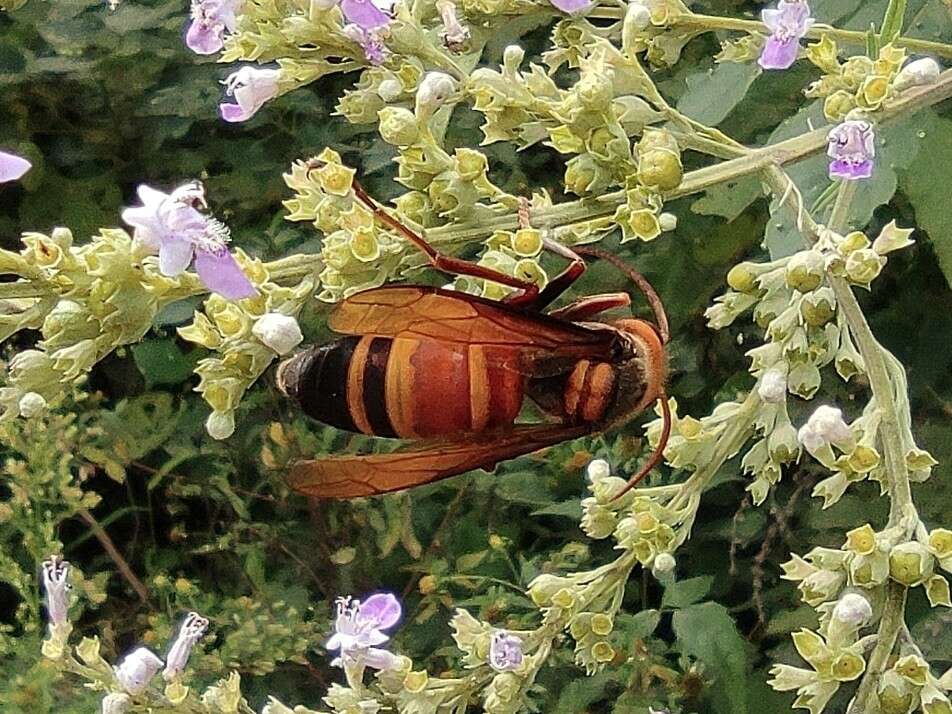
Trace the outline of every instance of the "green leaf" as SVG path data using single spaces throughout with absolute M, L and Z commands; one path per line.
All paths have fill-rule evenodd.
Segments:
M 901 35 L 907 2 L 907 0 L 890 0 L 889 4 L 886 10 L 881 29 L 880 36 L 881 44 L 884 45 L 888 44 Z
M 918 226 L 928 234 L 942 271 L 948 282 L 952 287 L 952 215 L 948 203 L 948 167 L 952 165 L 952 120 L 941 118 L 931 111 L 926 113 L 920 127 L 921 137 L 928 145 L 928 150 L 921 152 L 901 175 L 901 189 L 913 206 Z
M 623 631 L 626 637 L 637 639 L 644 639 L 654 633 L 660 622 L 661 614 L 659 610 L 653 609 L 646 609 L 632 615 L 625 613 L 618 613 L 616 624 L 616 629 Z
M 733 620 L 725 607 L 717 603 L 708 602 L 689 606 L 674 613 L 673 626 L 679 649 L 683 654 L 698 660 L 704 664 L 706 673 L 714 676 L 715 682 L 710 692 L 714 712 L 721 714 L 746 714 L 748 710 L 747 676 L 745 652 L 745 642 L 738 632 Z
M 721 216 L 732 222 L 749 206 L 763 194 L 760 181 L 756 176 L 746 176 L 737 180 L 722 183 L 707 189 L 702 197 L 695 201 L 691 206 L 691 210 L 701 215 L 712 215 Z
M 677 609 L 684 608 L 699 601 L 709 592 L 714 579 L 713 576 L 705 575 L 675 582 L 665 588 L 661 605 L 663 609 Z
M 159 384 L 179 384 L 187 379 L 191 374 L 195 361 L 184 354 L 173 339 L 159 339 L 157 340 L 148 340 L 132 347 L 133 359 L 146 381 L 147 387 Z
M 711 126 L 717 125 L 727 117 L 746 95 L 751 85 L 761 72 L 760 68 L 755 62 L 741 64 L 735 63 L 717 64 L 712 68 L 691 74 L 686 78 L 687 90 L 681 97 L 677 104 L 677 109 L 692 119 Z

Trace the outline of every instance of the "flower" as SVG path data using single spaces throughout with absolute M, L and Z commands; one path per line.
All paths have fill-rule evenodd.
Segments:
M 606 460 L 600 459 L 595 459 L 588 464 L 587 471 L 587 478 L 593 483 L 608 477 L 611 475 L 611 469 L 610 465 Z
M 800 0 L 780 0 L 776 9 L 766 9 L 762 11 L 762 20 L 771 34 L 768 38 L 758 62 L 761 67 L 768 70 L 789 68 L 796 60 L 799 50 L 799 41 L 815 22 L 811 17 L 808 3 Z
M 237 26 L 237 11 L 241 0 L 193 0 L 191 7 L 191 22 L 186 32 L 185 41 L 188 47 L 197 54 L 204 55 L 214 54 L 222 49 L 226 33 L 235 33 Z
M 162 660 L 150 650 L 144 647 L 139 647 L 126 656 L 114 670 L 117 681 L 128 694 L 137 695 L 145 691 L 151 680 L 163 665 Z
M 422 120 L 426 120 L 446 102 L 449 97 L 456 89 L 456 82 L 452 77 L 445 73 L 437 71 L 431 71 L 426 74 L 418 86 L 415 98 L 415 114 Z
M 165 668 L 162 676 L 168 681 L 176 678 L 182 673 L 194 646 L 207 630 L 210 621 L 191 611 L 186 617 L 179 630 L 178 634 L 167 655 Z
M 872 618 L 872 608 L 870 602 L 863 595 L 856 593 L 846 593 L 838 601 L 833 610 L 832 617 L 837 620 L 847 625 L 858 627 L 862 626 Z
M 365 57 L 371 65 L 378 66 L 385 62 L 390 53 L 384 44 L 382 35 L 377 30 L 368 30 L 357 24 L 348 24 L 343 28 L 342 32 L 349 38 L 358 44 L 363 49 Z
M 0 151 L 0 183 L 3 183 L 18 180 L 33 166 L 28 160 L 17 155 Z
M 53 626 L 67 624 L 69 601 L 68 592 L 70 588 L 68 581 L 70 564 L 54 554 L 49 560 L 42 562 L 42 579 L 44 590 L 46 594 L 46 605 L 49 619 Z
M 843 419 L 841 410 L 827 405 L 822 405 L 815 410 L 806 423 L 798 432 L 798 441 L 811 452 L 831 443 L 842 443 L 849 442 L 851 438 L 851 431 Z
M 213 411 L 206 420 L 206 430 L 211 437 L 217 440 L 223 440 L 228 438 L 235 432 L 235 421 L 234 412 L 230 411 L 225 412 Z
M 104 697 L 101 703 L 101 714 L 127 714 L 132 703 L 130 697 L 124 693 L 110 693 Z
M 929 57 L 909 61 L 898 73 L 893 82 L 893 89 L 900 90 L 935 83 L 941 72 L 941 67 L 935 60 Z
M 134 227 L 136 240 L 151 252 L 159 255 L 159 270 L 164 275 L 172 277 L 179 275 L 194 261 L 195 270 L 205 286 L 229 299 L 238 299 L 253 296 L 256 291 L 227 248 L 231 233 L 224 224 L 199 212 L 198 207 L 206 207 L 203 187 L 197 182 L 191 182 L 167 194 L 142 184 L 136 190 L 143 205 L 126 209 L 122 214 L 123 221 Z
M 267 102 L 276 97 L 279 91 L 280 70 L 254 67 L 246 64 L 229 75 L 222 83 L 225 87 L 225 95 L 235 97 L 236 103 L 221 103 L 219 107 L 221 117 L 228 122 L 242 122 L 249 119 Z
M 378 3 L 373 0 L 340 0 L 340 8 L 346 20 L 365 30 L 371 30 L 380 28 L 389 24 L 391 17 L 386 10 L 390 10 L 390 4 Z
M 252 329 L 252 333 L 264 344 L 273 350 L 279 355 L 285 355 L 302 342 L 303 336 L 297 321 L 294 317 L 278 313 L 267 313 L 258 319 Z
M 446 47 L 453 51 L 460 51 L 470 38 L 471 34 L 468 28 L 461 24 L 458 18 L 456 5 L 450 0 L 438 0 L 436 7 L 443 21 L 444 29 L 441 33 L 441 40 Z
M 488 661 L 491 667 L 498 671 L 509 671 L 517 669 L 523 663 L 522 639 L 503 630 L 493 632 L 491 637 Z
M 400 618 L 402 610 L 399 601 L 391 593 L 379 593 L 371 596 L 363 602 L 349 597 L 338 599 L 334 633 L 325 645 L 328 650 L 338 650 L 340 654 L 332 661 L 332 665 L 341 666 L 346 661 L 354 662 L 358 661 L 375 669 L 389 669 L 396 666 L 398 657 L 375 646 L 388 641 L 390 637 L 382 631 L 394 626 Z
M 18 403 L 19 412 L 22 417 L 29 418 L 40 414 L 47 408 L 47 400 L 41 395 L 32 391 L 24 394 L 20 399 Z
M 765 402 L 770 403 L 782 403 L 785 399 L 787 388 L 787 381 L 786 376 L 782 371 L 775 369 L 771 369 L 764 373 L 761 377 L 757 387 L 758 396 Z
M 553 6 L 569 15 L 573 15 L 581 13 L 591 8 L 594 4 L 593 0 L 550 0 Z
M 855 180 L 869 178 L 873 170 L 873 159 L 875 155 L 874 132 L 871 123 L 860 120 L 847 120 L 832 128 L 828 136 L 828 155 L 832 160 L 829 166 L 829 177 L 848 180 Z

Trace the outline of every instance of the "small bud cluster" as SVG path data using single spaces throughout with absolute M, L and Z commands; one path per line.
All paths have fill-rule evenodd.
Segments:
M 824 98 L 824 115 L 832 122 L 842 121 L 855 110 L 866 112 L 876 111 L 897 89 L 897 77 L 905 59 L 905 51 L 893 45 L 886 45 L 880 49 L 878 58 L 872 59 L 864 55 L 855 55 L 840 63 L 838 57 L 838 49 L 836 44 L 828 35 L 806 49 L 806 57 L 823 71 L 824 75 L 807 89 L 806 96 Z M 903 78 L 903 85 L 909 80 Z

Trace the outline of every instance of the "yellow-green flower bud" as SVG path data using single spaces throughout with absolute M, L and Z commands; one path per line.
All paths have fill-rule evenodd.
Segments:
M 551 599 L 552 605 L 564 609 L 570 609 L 576 605 L 577 599 L 572 589 L 566 588 L 563 587 L 554 594 Z
M 358 261 L 365 262 L 372 262 L 378 259 L 380 255 L 380 247 L 379 242 L 373 230 L 367 229 L 355 231 L 351 236 L 348 243 L 351 253 Z
M 792 634 L 792 638 L 796 649 L 803 659 L 812 663 L 828 656 L 829 649 L 819 635 L 807 629 L 802 629 Z
M 841 122 L 856 106 L 856 102 L 854 96 L 849 92 L 842 90 L 837 90 L 825 98 L 823 111 L 826 118 L 832 122 Z
M 851 470 L 857 473 L 868 473 L 878 466 L 881 461 L 880 455 L 876 449 L 863 445 L 858 445 L 848 457 L 847 462 Z
M 842 653 L 834 659 L 831 667 L 831 674 L 838 682 L 846 682 L 855 680 L 865 671 L 865 660 L 860 656 L 852 652 L 847 651 Z
M 614 510 L 598 503 L 595 498 L 585 498 L 583 502 L 583 514 L 581 522 L 581 528 L 590 538 L 597 539 L 607 538 L 613 533 L 617 525 L 617 516 Z
M 661 191 L 668 191 L 677 187 L 681 182 L 683 175 L 683 169 L 680 156 L 677 152 L 664 148 L 655 148 L 639 155 L 637 176 L 640 183 L 646 186 L 654 187 Z
M 894 219 L 882 229 L 879 235 L 875 240 L 872 245 L 873 250 L 880 255 L 884 255 L 893 251 L 901 249 L 913 244 L 915 242 L 910 237 L 915 229 L 902 229 L 897 226 Z
M 893 670 L 912 685 L 921 687 L 927 683 L 929 676 L 929 665 L 920 657 L 911 653 L 899 659 L 893 666 Z
M 805 295 L 800 304 L 800 313 L 805 323 L 813 327 L 821 327 L 831 320 L 835 314 L 835 298 L 831 288 L 820 288 Z
M 944 528 L 936 528 L 929 533 L 928 544 L 930 552 L 938 558 L 942 560 L 952 556 L 952 531 Z
M 419 125 L 415 116 L 410 110 L 403 107 L 389 106 L 378 111 L 380 136 L 388 143 L 395 146 L 407 146 L 414 143 L 418 140 L 420 133 Z
M 665 149 L 676 154 L 680 154 L 680 150 L 677 141 L 671 133 L 665 129 L 649 128 L 644 131 L 642 138 L 638 143 L 639 154 L 646 153 L 655 149 Z
M 517 261 L 514 267 L 513 272 L 514 277 L 543 286 L 548 282 L 548 276 L 536 258 L 527 258 Z
M 504 51 L 503 58 L 503 67 L 509 75 L 513 75 L 517 74 L 525 56 L 525 50 L 518 44 L 507 45 Z
M 645 31 L 651 23 L 651 13 L 645 5 L 638 2 L 629 2 L 622 25 L 622 48 L 627 55 L 633 56 L 644 47 Z
M 597 662 L 602 663 L 610 662 L 615 657 L 615 652 L 611 645 L 608 642 L 602 641 L 594 644 L 591 649 L 592 658 Z
M 575 134 L 567 126 L 561 125 L 549 131 L 549 142 L 551 146 L 561 153 L 568 154 L 578 154 L 585 151 L 585 142 Z
M 950 587 L 946 578 L 940 575 L 934 575 L 926 581 L 925 586 L 927 596 L 930 603 L 933 607 L 940 605 L 947 607 L 952 607 L 952 600 L 950 600 Z
M 876 548 L 876 534 L 871 525 L 867 523 L 848 532 L 844 548 L 859 555 L 869 555 L 873 553 Z
M 599 165 L 591 155 L 586 153 L 573 157 L 566 165 L 564 180 L 566 190 L 579 195 L 585 195 L 597 181 L 601 172 Z
M 459 148 L 455 151 L 456 165 L 457 171 L 461 179 L 470 182 L 477 180 L 485 175 L 488 169 L 488 161 L 485 155 L 478 151 L 467 148 Z
M 513 235 L 511 241 L 511 247 L 516 254 L 523 257 L 531 257 L 536 256 L 541 252 L 543 245 L 542 231 L 531 228 L 523 228 L 517 230 Z
M 785 269 L 785 278 L 788 286 L 802 293 L 810 292 L 820 286 L 824 276 L 824 258 L 819 252 L 812 250 L 805 250 L 797 253 L 790 258 Z
M 929 471 L 932 467 L 937 465 L 938 461 L 928 452 L 922 449 L 915 447 L 906 452 L 905 458 L 907 466 L 911 471 Z
M 44 320 L 42 327 L 44 338 L 44 346 L 48 349 L 53 349 L 71 344 L 81 340 L 96 337 L 99 332 L 99 325 L 84 307 L 77 303 L 70 300 L 60 300 L 48 314 Z
M 877 696 L 879 702 L 881 714 L 907 714 L 912 708 L 914 697 L 914 691 L 907 680 L 892 669 L 883 673 L 878 687 Z
M 627 224 L 633 234 L 643 241 L 647 242 L 656 239 L 661 233 L 661 228 L 659 220 L 656 214 L 651 209 L 640 209 L 630 213 Z
M 846 275 L 851 282 L 861 285 L 868 285 L 878 276 L 887 260 L 870 249 L 855 250 L 847 256 L 845 265 Z
M 592 616 L 590 626 L 592 632 L 597 635 L 604 637 L 611 633 L 613 629 L 613 621 L 611 617 L 602 613 L 597 613 Z
M 775 427 L 770 433 L 768 437 L 768 447 L 771 458 L 775 461 L 781 463 L 785 463 L 794 459 L 800 451 L 797 436 L 797 431 L 788 420 L 780 425 Z
M 864 107 L 875 108 L 882 104 L 888 93 L 890 84 L 888 77 L 880 76 L 870 76 L 865 79 L 860 89 L 859 96 L 860 102 Z
M 860 231 L 853 231 L 844 235 L 837 245 L 837 250 L 841 255 L 846 256 L 857 250 L 862 250 L 869 247 L 870 242 L 866 235 Z
M 426 688 L 428 681 L 428 673 L 424 670 L 418 671 L 411 671 L 407 673 L 404 679 L 404 688 L 411 693 L 417 693 L 421 692 Z
M 338 163 L 328 163 L 314 171 L 318 184 L 323 191 L 330 194 L 340 196 L 345 196 L 350 192 L 354 176 L 356 172 L 353 168 L 346 167 Z
M 866 588 L 870 588 L 883 584 L 889 575 L 889 559 L 885 553 L 877 552 L 867 556 L 856 555 L 852 558 L 849 565 L 850 578 L 855 585 Z
M 740 293 L 748 294 L 752 294 L 756 292 L 758 288 L 757 281 L 757 275 L 752 269 L 752 263 L 741 263 L 736 265 L 728 272 L 726 280 L 728 286 Z
M 911 541 L 894 546 L 889 555 L 889 572 L 892 579 L 906 586 L 912 586 L 920 584 L 932 576 L 934 569 L 935 559 L 925 546 L 915 541 Z
M 535 604 L 540 607 L 545 607 L 551 604 L 551 600 L 554 594 L 563 588 L 572 584 L 568 579 L 549 574 L 543 574 L 538 576 L 530 582 L 528 590 L 530 597 Z
M 409 191 L 393 200 L 399 212 L 409 220 L 422 225 L 426 223 L 427 214 L 431 211 L 430 201 L 427 195 L 419 191 Z
M 96 345 L 92 339 L 85 339 L 71 346 L 59 349 L 52 354 L 54 368 L 62 373 L 64 378 L 73 379 L 90 370 L 96 362 L 98 357 Z
M 952 714 L 952 703 L 946 695 L 932 682 L 928 682 L 920 692 L 920 696 L 921 706 L 923 714 Z
M 234 433 L 235 427 L 234 411 L 224 412 L 213 411 L 206 421 L 206 430 L 213 439 L 222 440 L 229 438 Z

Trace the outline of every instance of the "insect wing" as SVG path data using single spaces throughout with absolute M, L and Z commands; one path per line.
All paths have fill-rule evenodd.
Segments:
M 329 499 L 342 499 L 376 495 L 418 486 L 479 468 L 492 469 L 496 463 L 589 433 L 589 427 L 557 425 L 522 425 L 505 432 L 486 433 L 470 436 L 463 440 L 435 443 L 417 449 L 383 454 L 334 456 L 297 462 L 291 469 L 288 482 L 293 489 L 310 496 Z

